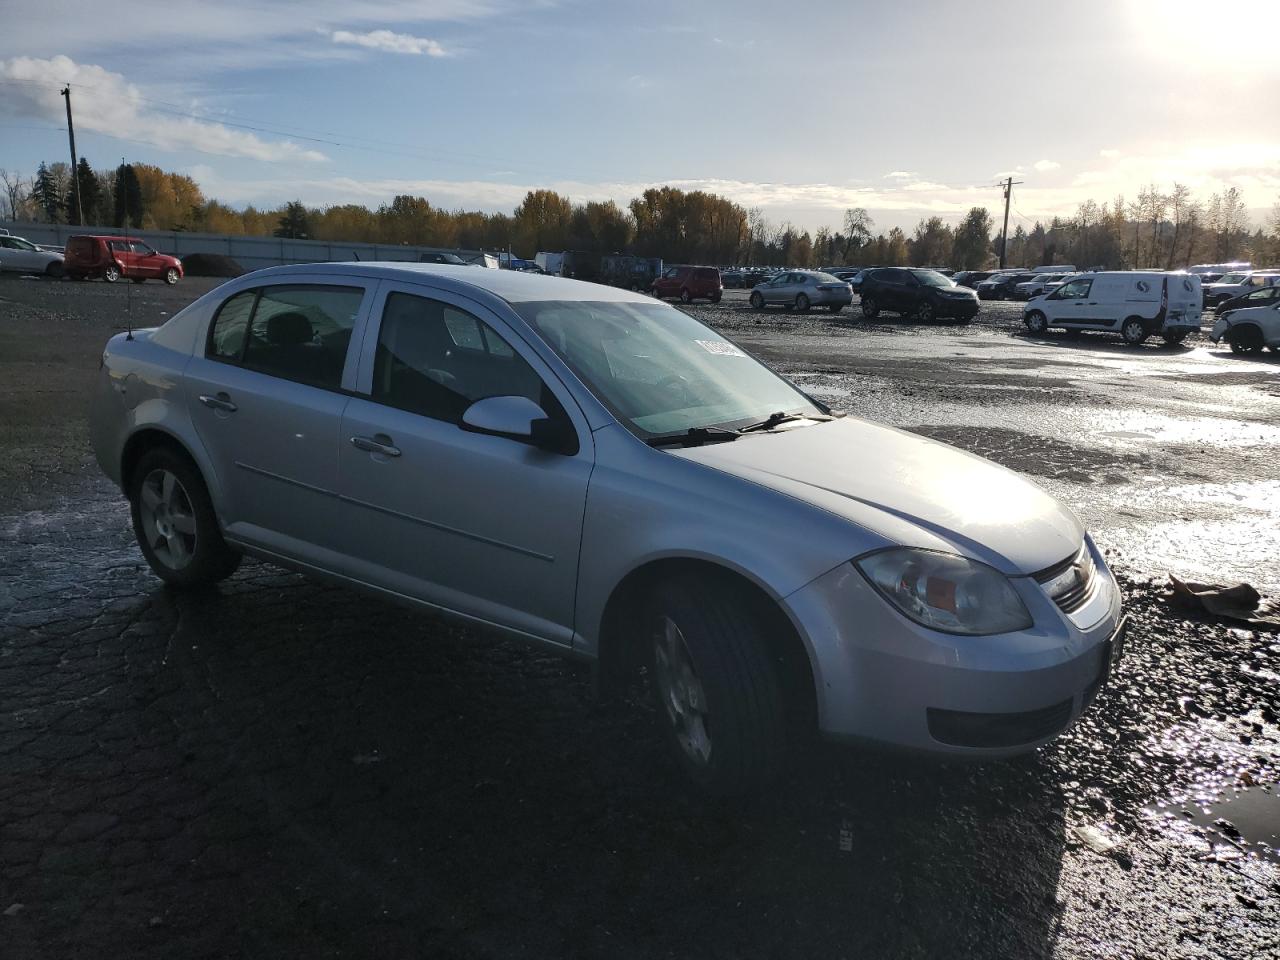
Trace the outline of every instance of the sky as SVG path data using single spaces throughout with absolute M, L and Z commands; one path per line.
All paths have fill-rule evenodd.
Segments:
M 208 195 L 235 205 L 383 203 L 399 192 L 422 195 L 439 207 L 510 211 L 530 188 L 553 188 L 579 201 L 613 198 L 622 204 L 652 184 L 708 189 L 807 229 L 839 225 L 845 207 L 866 207 L 881 230 L 937 214 L 954 222 L 975 204 L 1002 213 L 999 177 L 1025 181 L 1015 188 L 1010 227 L 1073 212 L 1083 199 L 1133 198 L 1144 184 L 1186 183 L 1200 196 L 1237 185 L 1255 222 L 1264 223 L 1280 196 L 1280 59 L 1264 41 L 1249 42 L 1247 24 L 1273 21 L 1276 0 L 1234 0 L 1228 9 L 1195 0 L 1025 0 L 765 3 L 752 0 L 167 0 L 158 7 L 125 4 L 106 17 L 88 0 L 0 1 L 0 168 L 31 173 L 39 161 L 68 157 L 62 84 L 71 84 L 78 152 L 98 168 L 135 160 L 190 174 Z M 1246 33 L 1212 45 L 1225 17 L 1245 26 Z

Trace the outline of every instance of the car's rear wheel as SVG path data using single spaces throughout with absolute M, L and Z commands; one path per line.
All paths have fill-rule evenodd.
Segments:
M 795 303 L 795 308 L 801 312 L 807 312 L 810 310 L 811 306 L 810 298 L 805 294 L 801 293 L 796 296 Z
M 691 303 L 693 298 L 690 291 L 686 288 L 682 288 L 679 297 L 682 303 L 687 304 Z
M 1046 332 L 1048 327 L 1046 314 L 1038 310 L 1034 310 L 1027 314 L 1025 319 L 1025 323 L 1029 331 L 1034 334 L 1040 335 Z
M 1121 328 L 1121 335 L 1125 342 L 1131 345 L 1139 345 L 1147 339 L 1148 335 L 1143 321 L 1135 316 L 1125 320 Z
M 1181 344 L 1186 338 L 1187 332 L 1183 331 L 1162 334 L 1162 338 L 1165 344 L 1169 346 L 1176 346 Z
M 103 280 L 108 283 L 116 283 L 121 277 L 121 270 L 118 264 L 113 263 L 106 266 L 102 273 Z
M 164 277 L 165 284 L 174 285 L 179 281 L 179 273 L 177 268 L 171 267 L 166 270 Z
M 131 476 L 128 489 L 134 532 L 144 556 L 157 576 L 173 587 L 194 587 L 222 580 L 235 571 L 242 558 L 223 539 L 207 488 L 198 470 L 187 457 L 169 447 L 158 447 L 142 455 Z
M 680 767 L 697 786 L 716 795 L 739 794 L 768 781 L 778 772 L 787 738 L 784 690 L 762 629 L 763 619 L 753 615 L 753 604 L 733 587 L 713 580 L 694 583 L 665 582 L 653 592 L 644 619 L 650 681 L 663 731 Z
M 872 297 L 864 295 L 861 299 L 861 309 L 864 317 L 868 319 L 875 319 L 880 312 L 880 308 L 876 300 Z
M 710 296 L 710 302 L 715 303 L 721 302 L 722 298 L 722 293 L 718 292 Z
M 759 310 L 763 309 L 764 305 L 763 296 L 757 291 L 753 291 L 749 298 L 750 307 Z
M 1233 353 L 1244 355 L 1249 354 L 1260 353 L 1265 345 L 1260 330 L 1252 325 L 1231 328 L 1227 333 L 1226 339 Z
M 918 322 L 927 323 L 933 322 L 936 317 L 936 313 L 933 304 L 926 300 L 920 302 L 917 306 L 915 312 L 915 318 Z
M 843 304 L 831 304 L 827 306 L 829 310 L 832 314 L 840 314 L 843 308 Z

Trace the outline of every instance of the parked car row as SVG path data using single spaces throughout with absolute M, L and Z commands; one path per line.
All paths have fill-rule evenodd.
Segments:
M 148 279 L 159 279 L 173 285 L 183 277 L 182 262 L 176 257 L 159 253 L 144 242 L 125 236 L 78 235 L 69 237 L 63 251 L 39 246 L 25 239 L 5 233 L 0 235 L 0 269 L 55 278 L 65 277 L 77 280 L 100 278 L 110 283 L 124 278 L 140 284 Z

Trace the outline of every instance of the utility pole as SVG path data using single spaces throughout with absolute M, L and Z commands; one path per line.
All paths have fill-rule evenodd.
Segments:
M 72 184 L 75 191 L 77 219 L 78 224 L 83 225 L 84 221 L 81 193 L 81 186 L 78 179 L 78 161 L 75 148 L 74 131 L 72 117 L 71 92 L 69 84 L 60 92 L 65 97 L 71 161 L 71 170 Z
M 1008 236 L 1007 234 L 1012 187 L 1016 183 L 1021 185 L 1024 181 L 1014 181 L 1010 175 L 1003 184 L 1005 204 L 1000 260 L 999 267 L 1003 270 L 1006 266 L 1006 259 Z

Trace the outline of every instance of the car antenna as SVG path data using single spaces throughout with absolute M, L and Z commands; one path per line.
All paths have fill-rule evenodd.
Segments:
M 127 307 L 127 330 L 126 341 L 134 341 L 132 330 L 132 286 L 131 281 L 126 285 Z M 123 156 L 121 162 L 122 169 L 125 166 L 126 162 Z M 128 223 L 128 213 L 126 209 L 125 218 L 125 222 Z M 123 277 L 123 265 L 122 263 L 121 275 L 123 279 L 128 279 Z M 119 185 L 116 190 L 120 190 Z

